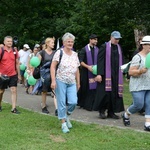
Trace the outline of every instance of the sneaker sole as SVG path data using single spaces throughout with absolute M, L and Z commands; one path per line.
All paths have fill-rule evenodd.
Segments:
M 66 132 L 62 131 L 64 133 L 69 133 L 71 131 L 64 131 Z
M 13 114 L 19 115 L 21 113 L 19 112 L 15 113 L 17 112 L 10 112 Z
M 150 128 L 146 128 L 146 126 L 144 126 L 144 131 L 150 132 Z
M 124 118 L 124 114 L 122 114 L 121 117 L 122 117 L 124 126 L 130 126 L 130 122 L 126 123 L 124 120 L 125 116 Z

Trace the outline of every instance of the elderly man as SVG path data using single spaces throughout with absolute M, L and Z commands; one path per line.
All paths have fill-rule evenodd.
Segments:
M 120 119 L 118 118 L 120 117 L 115 114 L 124 110 L 123 99 L 122 95 L 123 89 L 123 77 L 120 67 L 122 64 L 122 53 L 120 45 L 118 44 L 120 39 L 121 37 L 122 39 L 120 32 L 116 31 L 113 31 L 111 34 L 110 41 L 107 42 L 102 45 L 101 46 L 98 54 L 97 73 L 96 81 L 98 82 L 96 92 L 96 96 L 94 106 L 94 110 L 98 110 L 100 114 L 100 118 L 103 119 L 107 118 L 106 117 L 110 118 L 115 119 Z M 105 115 L 105 111 L 107 110 L 107 116 Z

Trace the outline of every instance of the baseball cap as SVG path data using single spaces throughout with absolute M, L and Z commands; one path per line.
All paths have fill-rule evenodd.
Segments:
M 30 48 L 28 44 L 24 44 L 23 47 L 29 49 Z
M 118 31 L 113 31 L 111 34 L 111 36 L 117 39 L 118 39 L 122 38 L 120 32 Z
M 140 44 L 150 44 L 150 36 L 148 35 L 146 36 L 144 36 Z
M 34 48 L 39 48 L 41 46 L 39 44 L 35 44 Z

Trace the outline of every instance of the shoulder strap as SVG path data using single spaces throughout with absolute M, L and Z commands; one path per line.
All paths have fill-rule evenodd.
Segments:
M 40 54 L 42 59 L 41 58 L 41 62 L 40 66 L 42 66 L 45 58 L 45 50 L 42 50 Z
M 16 50 L 13 48 L 12 47 L 15 58 L 15 70 L 17 70 L 16 67 Z
M 140 54 L 136 54 L 140 57 L 139 65 L 141 62 L 141 58 Z
M 62 58 L 63 54 L 63 53 L 62 49 L 57 49 L 60 51 L 60 55 L 58 65 L 57 63 L 56 70 L 57 70 Z
M 63 53 L 63 52 L 60 48 L 60 55 L 58 65 L 60 64 Z
M 2 46 L 1 50 L 0 61 L 2 60 L 4 53 L 4 48 Z M 14 48 L 13 47 L 13 52 L 16 60 L 16 52 Z
M 2 60 L 4 53 L 4 48 L 2 46 L 1 50 L 0 61 Z
M 29 54 L 30 60 L 33 56 L 34 58 L 34 53 L 30 53 L 32 54 Z

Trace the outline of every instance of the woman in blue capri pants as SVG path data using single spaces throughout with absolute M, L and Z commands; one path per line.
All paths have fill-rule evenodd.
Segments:
M 72 113 L 74 110 L 77 103 L 77 90 L 78 90 L 80 86 L 79 75 L 79 65 L 80 65 L 77 53 L 72 50 L 73 48 L 75 37 L 75 36 L 70 33 L 67 33 L 63 35 L 62 39 L 63 43 L 63 47 L 59 50 L 58 49 L 54 55 L 51 66 L 51 71 L 50 69 L 52 81 L 51 86 L 52 89 L 55 89 L 56 96 L 58 108 L 58 119 L 61 120 L 61 128 L 63 133 L 67 133 L 71 130 L 68 129 L 72 128 L 72 125 L 69 119 L 69 117 Z M 60 51 L 62 51 L 62 57 L 60 61 L 59 63 L 60 54 Z M 57 64 L 58 65 L 58 69 L 57 66 Z M 66 101 L 67 98 L 67 103 Z

